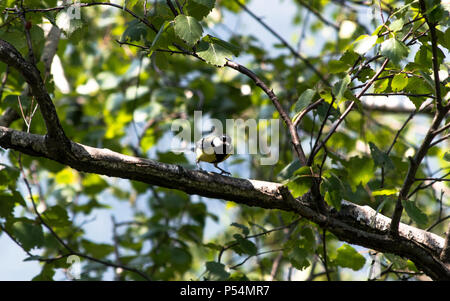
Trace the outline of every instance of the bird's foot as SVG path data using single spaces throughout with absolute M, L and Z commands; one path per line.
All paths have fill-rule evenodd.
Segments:
M 221 170 L 221 173 L 219 174 L 224 175 L 231 176 L 231 173 L 222 169 L 218 168 Z

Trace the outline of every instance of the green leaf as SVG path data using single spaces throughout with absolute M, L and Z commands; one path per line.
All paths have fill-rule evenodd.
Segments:
M 314 252 L 317 248 L 315 235 L 313 231 L 310 227 L 302 227 L 299 233 L 301 238 L 300 240 L 299 238 L 299 246 L 303 248 L 309 253 L 314 253 Z
M 360 81 L 365 82 L 371 78 L 375 75 L 375 71 L 368 66 L 362 68 L 357 77 Z
M 12 233 L 15 238 L 19 241 L 24 250 L 29 251 L 34 248 L 38 248 L 43 246 L 44 241 L 44 237 L 42 228 L 40 224 L 35 224 L 32 220 L 22 219 L 16 222 L 12 226 Z
M 293 267 L 301 271 L 308 267 L 310 263 L 307 258 L 308 256 L 308 252 L 303 248 L 301 248 L 297 246 L 292 249 L 288 256 L 289 260 Z
M 393 169 L 395 168 L 392 161 L 388 155 L 384 152 L 381 151 L 374 143 L 370 142 L 369 141 L 370 152 L 371 150 L 371 155 L 376 165 L 380 167 L 384 167 L 388 169 Z
M 395 195 L 397 193 L 397 189 L 381 189 L 383 190 L 378 190 L 372 191 L 372 196 L 389 195 Z
M 72 184 L 75 182 L 76 178 L 73 170 L 72 169 L 67 167 L 59 172 L 55 175 L 55 179 L 56 183 L 61 184 Z
M 221 281 L 226 280 L 230 277 L 229 273 L 225 271 L 225 265 L 221 263 L 217 262 L 209 261 L 211 262 L 206 262 L 206 268 L 212 278 L 212 279 L 209 280 L 216 280 Z
M 212 36 L 208 34 L 202 40 L 206 42 L 216 44 L 221 46 L 226 49 L 230 51 L 236 56 L 238 56 L 241 50 L 241 48 L 235 45 L 220 39 Z
M 407 92 L 415 94 L 426 94 L 433 93 L 433 90 L 427 82 L 427 81 L 421 78 L 416 77 L 412 77 L 410 78 L 409 78 L 407 87 L 405 89 Z M 412 97 L 408 98 L 411 100 L 416 107 L 418 109 L 426 99 L 426 97 Z
M 333 74 L 338 73 L 344 72 L 348 69 L 348 65 L 341 61 L 336 60 L 332 60 L 328 62 L 328 71 Z
M 201 25 L 197 19 L 193 17 L 180 14 L 174 20 L 175 24 L 174 26 L 175 34 L 189 45 L 194 46 L 201 38 L 203 33 L 203 29 Z
M 345 77 L 340 80 L 334 85 L 332 90 L 334 95 L 336 99 L 336 102 L 337 104 L 343 99 L 348 86 L 351 81 L 350 75 L 347 74 Z
M 71 225 L 71 222 L 69 221 L 69 217 L 65 209 L 59 205 L 55 205 L 45 210 L 42 216 L 46 223 L 54 227 L 63 227 Z
M 364 265 L 366 261 L 366 259 L 360 254 L 351 246 L 347 244 L 343 244 L 337 251 L 337 255 L 333 262 L 338 265 L 342 267 L 350 268 L 356 271 L 360 270 Z
M 356 157 L 351 157 L 349 161 L 345 163 L 345 165 L 349 174 L 352 175 L 349 180 L 352 187 L 354 190 L 361 183 L 364 187 L 374 176 L 373 168 L 374 166 L 374 161 L 369 158 L 365 157 L 360 157 L 354 156 Z
M 204 244 L 203 246 L 210 249 L 218 251 L 221 251 L 223 248 L 223 246 L 217 244 L 211 243 L 206 243 L 208 244 Z
M 394 92 L 401 91 L 408 85 L 408 77 L 404 74 L 398 74 L 394 76 L 391 83 L 391 87 Z
M 360 55 L 355 52 L 351 50 L 348 50 L 341 56 L 340 61 L 346 64 L 348 68 L 352 67 L 360 56 Z
M 128 39 L 132 42 L 133 41 L 139 41 L 142 39 L 144 39 L 147 34 L 147 29 L 146 25 L 141 22 L 140 21 L 136 19 L 128 23 L 128 26 L 122 35 L 121 40 L 123 42 L 127 41 Z
M 210 13 L 214 5 L 213 3 L 212 7 L 208 5 L 201 4 L 200 2 L 216 2 L 211 0 L 205 1 L 188 0 L 186 5 L 185 6 L 184 11 L 187 15 L 192 16 L 198 20 L 200 21 Z
M 450 151 L 448 151 L 444 154 L 443 158 L 444 160 L 450 162 Z
M 104 258 L 113 252 L 114 252 L 114 248 L 112 245 L 100 243 L 96 243 L 86 240 L 82 240 L 81 243 L 85 251 L 92 255 L 94 257 L 100 259 Z
M 84 189 L 84 193 L 88 194 L 89 195 L 94 195 L 94 196 L 98 194 L 108 187 L 108 184 L 103 178 L 96 174 L 90 174 L 92 173 L 84 175 L 82 182 L 82 185 Z
M 197 55 L 203 59 L 208 63 L 212 65 L 220 67 L 224 66 L 227 60 L 225 59 L 233 57 L 233 53 L 229 50 L 223 47 L 218 44 L 201 41 L 197 47 Z
M 444 34 L 445 38 L 445 45 L 442 45 L 449 50 L 450 50 L 450 27 L 448 28 L 447 28 Z
M 312 178 L 310 168 L 306 166 L 301 167 L 301 168 L 294 172 L 294 176 L 287 181 L 287 186 L 291 192 L 294 197 L 298 197 L 303 195 L 310 190 L 312 183 Z
M 237 240 L 238 244 L 241 251 L 242 249 L 243 253 L 251 255 L 256 255 L 257 253 L 257 248 L 255 244 L 251 241 L 243 237 L 239 234 L 236 234 L 232 236 Z
M 363 36 L 358 37 L 353 44 L 353 50 L 357 53 L 361 55 L 363 55 L 369 51 L 376 43 L 378 36 L 376 35 L 371 36 L 365 35 L 361 35 Z
M 394 32 L 396 32 L 402 30 L 404 24 L 404 20 L 402 19 L 398 19 L 396 20 L 389 25 L 389 28 Z
M 161 52 L 156 52 L 152 54 L 152 59 L 155 62 L 156 66 L 162 70 L 165 70 L 169 66 L 167 57 L 165 53 Z
M 181 272 L 184 271 L 188 270 L 192 262 L 192 256 L 188 251 L 183 248 L 171 248 L 170 251 L 170 262 L 174 267 L 175 268 Z
M 215 0 L 191 0 L 196 3 L 204 6 L 210 9 L 213 9 L 215 4 Z
M 428 218 L 426 214 L 421 211 L 415 204 L 413 201 L 405 200 L 402 203 L 408 216 L 418 224 L 420 225 L 424 225 L 428 222 Z
M 294 111 L 296 114 L 293 119 L 294 121 L 298 115 L 299 114 L 303 111 L 304 107 L 305 108 L 310 104 L 313 98 L 316 94 L 316 91 L 312 89 L 307 89 L 302 93 L 296 102 L 294 106 Z
M 288 179 L 292 177 L 295 171 L 299 169 L 301 166 L 300 161 L 298 160 L 294 160 L 286 166 L 281 171 L 277 176 L 277 180 L 279 181 L 283 181 Z
M 34 281 L 52 281 L 55 274 L 55 272 L 51 264 L 45 264 L 43 267 L 41 272 L 31 280 Z
M 125 6 L 129 8 L 133 8 L 140 0 L 125 0 Z
M 389 78 L 385 78 L 387 79 L 379 80 L 375 83 L 375 92 L 378 93 L 384 92 L 388 87 L 389 85 L 390 80 Z
M 388 263 L 392 263 L 393 264 L 393 268 L 398 269 L 406 269 L 408 265 L 407 261 L 399 256 L 389 253 L 383 253 L 383 256 L 387 259 Z
M 409 52 L 409 48 L 402 42 L 398 40 L 395 38 L 390 38 L 382 43 L 381 45 L 381 49 L 380 50 L 382 55 L 390 59 L 393 63 L 398 64 L 403 58 L 407 56 Z
M 330 176 L 328 177 L 324 177 L 322 183 L 321 188 L 325 195 L 325 200 L 328 204 L 332 206 L 338 210 L 340 210 L 343 197 L 344 190 L 344 186 L 340 178 L 336 174 L 332 172 L 328 172 Z
M 15 205 L 18 204 L 23 205 L 21 206 L 26 207 L 25 201 L 22 196 L 18 191 L 1 191 L 0 189 L 0 217 L 8 218 L 13 216 L 13 213 Z
M 0 192 L 0 217 L 8 218 L 9 217 L 13 217 L 13 211 L 15 206 L 15 202 L 12 196 L 9 195 L 4 192 Z
M 150 49 L 151 49 L 151 53 L 150 51 L 149 56 L 151 56 L 153 51 L 154 50 L 155 50 L 158 45 L 158 42 L 162 34 L 171 23 L 165 21 L 161 26 L 157 34 L 153 40 Z
M 421 66 L 423 68 L 431 69 L 432 65 L 432 53 L 431 48 L 427 45 L 422 45 L 416 53 L 414 59 L 414 63 Z
M 20 170 L 1 164 L 0 165 L 0 187 L 15 187 L 16 185 L 17 180 L 20 174 Z

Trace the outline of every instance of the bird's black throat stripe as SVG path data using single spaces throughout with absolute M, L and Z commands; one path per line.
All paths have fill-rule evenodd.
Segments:
M 216 160 L 213 162 L 210 163 L 218 163 L 224 161 L 227 157 L 228 156 L 227 152 L 227 148 L 226 144 L 224 144 L 222 145 L 222 149 L 221 153 L 216 153 Z

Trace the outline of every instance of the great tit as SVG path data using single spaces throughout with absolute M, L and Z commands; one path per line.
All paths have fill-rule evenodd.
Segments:
M 197 167 L 202 170 L 199 163 L 201 161 L 210 163 L 214 164 L 215 167 L 221 171 L 221 174 L 226 174 L 230 175 L 230 173 L 220 168 L 217 164 L 224 161 L 232 154 L 233 148 L 231 144 L 231 140 L 230 136 L 226 135 L 210 135 L 196 142 L 195 146 L 196 160 Z

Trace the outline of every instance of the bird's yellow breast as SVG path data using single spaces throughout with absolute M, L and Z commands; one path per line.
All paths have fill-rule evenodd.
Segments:
M 210 163 L 218 163 L 223 161 L 229 157 L 231 155 L 229 154 L 214 154 L 216 153 L 209 154 L 205 152 L 200 149 L 196 149 L 196 160 Z

